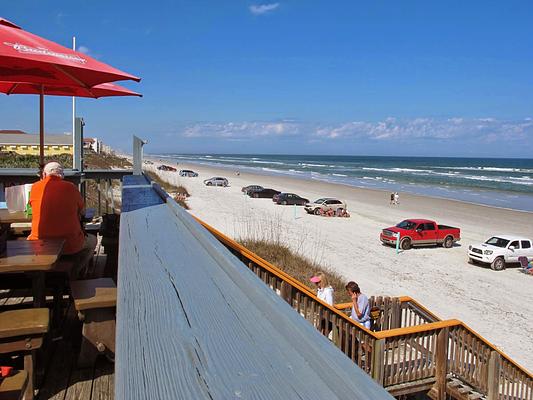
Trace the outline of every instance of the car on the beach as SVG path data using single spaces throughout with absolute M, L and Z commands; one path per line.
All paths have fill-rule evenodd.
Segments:
M 311 203 L 306 203 L 304 207 L 307 213 L 311 214 L 320 215 L 330 210 L 334 211 L 336 213 L 341 213 L 342 211 L 346 211 L 347 207 L 346 203 L 342 201 L 335 198 L 320 198 Z
M 177 170 L 176 168 L 166 165 L 162 164 L 164 165 L 160 165 L 156 168 L 159 170 L 164 171 L 176 172 Z
M 252 197 L 253 198 L 271 198 L 275 195 L 280 193 L 279 191 L 269 188 L 264 188 L 261 190 L 252 192 L 248 192 L 248 196 Z
M 309 203 L 309 199 L 303 198 L 296 194 L 292 193 L 281 193 L 278 195 L 274 196 L 275 200 L 276 204 L 285 205 L 296 205 L 303 206 L 308 203 Z
M 198 173 L 195 172 L 191 170 L 183 169 L 179 171 L 179 175 L 183 177 L 198 177 Z
M 533 260 L 533 245 L 531 240 L 526 238 L 510 235 L 498 235 L 491 238 L 481 244 L 470 245 L 468 251 L 469 262 L 478 263 L 489 264 L 492 270 L 499 271 L 505 269 L 506 264 L 515 263 L 519 263 L 519 257 L 527 257 L 528 261 Z
M 259 191 L 264 189 L 262 186 L 258 185 L 249 185 L 244 187 L 240 190 L 245 194 L 250 194 L 248 193 Z
M 222 177 L 212 177 L 212 178 L 204 180 L 204 184 L 208 186 L 221 186 L 226 187 L 229 185 L 229 181 L 226 178 Z
M 397 236 L 399 234 L 400 246 L 402 250 L 407 250 L 414 246 L 441 245 L 446 248 L 451 248 L 455 242 L 460 241 L 460 229 L 458 228 L 438 224 L 434 221 L 425 219 L 406 219 L 395 226 L 383 229 L 380 235 L 380 239 L 383 244 L 396 246 Z
M 153 165 L 153 162 L 149 160 L 144 160 L 143 163 L 147 165 Z

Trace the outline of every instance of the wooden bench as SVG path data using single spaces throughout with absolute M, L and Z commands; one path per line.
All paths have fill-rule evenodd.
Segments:
M 28 309 L 6 311 L 0 312 L 0 354 L 21 353 L 24 357 L 24 369 L 27 373 L 29 378 L 24 393 L 24 398 L 27 400 L 33 399 L 35 351 L 40 348 L 43 342 L 44 336 L 48 331 L 49 327 L 49 310 L 46 308 L 34 308 Z
M 115 321 L 117 294 L 116 286 L 113 280 L 109 278 L 99 278 L 97 279 L 74 281 L 70 282 L 72 296 L 74 300 L 74 304 L 77 311 L 79 319 L 83 322 L 82 333 L 82 341 L 78 364 L 81 367 L 94 365 L 96 358 L 99 354 L 104 354 L 114 359 L 115 347 Z
M 29 382 L 28 375 L 27 371 L 15 371 L 8 377 L 4 378 L 0 378 L 0 400 L 20 400 Z

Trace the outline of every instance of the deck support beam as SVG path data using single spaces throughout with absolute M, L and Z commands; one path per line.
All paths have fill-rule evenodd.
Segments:
M 448 359 L 447 354 L 449 331 L 448 327 L 441 329 L 437 335 L 436 349 L 435 364 L 435 375 L 436 381 L 434 386 L 436 395 L 435 400 L 446 400 L 446 379 L 447 363 Z
M 373 379 L 381 385 L 383 385 L 384 375 L 384 359 L 385 339 L 375 339 L 372 354 L 372 359 L 371 374 Z
M 488 383 L 487 388 L 487 400 L 497 400 L 499 397 L 499 382 L 501 362 L 501 357 L 497 351 L 491 351 L 489 361 L 487 383 Z

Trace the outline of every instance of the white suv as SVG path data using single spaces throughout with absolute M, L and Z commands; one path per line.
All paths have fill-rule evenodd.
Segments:
M 527 257 L 528 261 L 533 260 L 533 245 L 531 240 L 520 237 L 508 235 L 500 235 L 492 237 L 482 244 L 474 245 L 469 245 L 468 256 L 471 261 L 489 264 L 493 270 L 500 271 L 504 269 L 507 263 L 519 263 L 518 258 L 522 256 Z
M 331 209 L 336 212 L 338 210 L 342 210 L 346 211 L 346 203 L 334 198 L 323 198 L 315 200 L 313 203 L 306 203 L 304 209 L 310 214 L 320 215 L 321 211 L 323 212 L 327 211 Z

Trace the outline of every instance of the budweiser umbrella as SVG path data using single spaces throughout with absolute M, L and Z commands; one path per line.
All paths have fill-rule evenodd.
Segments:
M 31 92 L 40 94 L 40 165 L 44 163 L 44 94 L 51 94 L 56 95 L 62 92 L 61 88 L 70 87 L 88 90 L 89 95 L 82 97 L 99 97 L 92 91 L 92 87 L 103 83 L 121 80 L 129 80 L 140 81 L 140 79 L 96 60 L 82 53 L 72 50 L 23 30 L 13 23 L 0 17 L 0 82 L 7 82 L 23 84 L 34 84 L 40 90 Z M 8 90 L 7 92 L 16 93 L 16 87 Z M 124 94 L 123 88 L 121 95 L 138 95 L 136 94 Z M 74 94 L 70 93 L 63 95 L 71 96 Z
M 113 83 L 103 83 L 90 88 L 67 86 L 59 86 L 47 85 L 43 87 L 44 95 L 68 96 L 94 98 L 120 96 L 137 96 L 142 97 L 142 94 L 130 90 L 126 88 Z M 41 94 L 41 85 L 28 83 L 8 82 L 0 82 L 0 92 L 8 95 L 15 94 Z
M 16 25 L 0 17 L 0 81 L 21 82 L 58 85 L 79 86 L 88 88 L 102 83 L 123 80 L 133 80 L 139 82 L 140 78 L 121 71 L 94 59 L 82 53 L 72 50 L 23 30 Z

